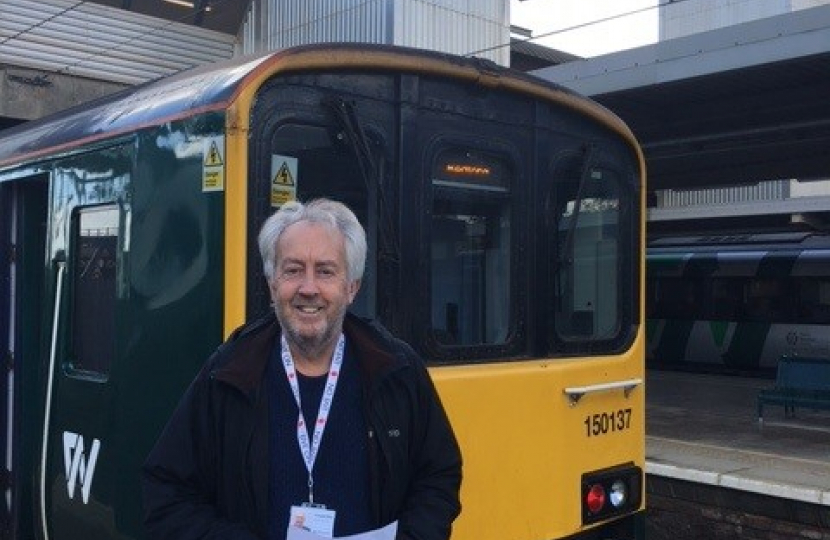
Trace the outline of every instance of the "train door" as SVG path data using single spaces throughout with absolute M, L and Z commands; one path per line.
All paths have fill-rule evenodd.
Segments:
M 37 444 L 39 417 L 37 406 L 41 396 L 38 392 L 37 379 L 41 363 L 42 305 L 44 274 L 48 179 L 45 175 L 36 175 L 0 185 L 0 288 L 0 348 L 4 353 L 2 365 L 5 369 L 0 378 L 0 451 L 4 468 L 0 509 L 0 535 L 4 538 L 16 538 L 32 529 L 31 480 L 34 469 L 33 451 Z
M 0 285 L 3 289 L 0 293 L 0 351 L 9 351 L 9 358 L 14 352 L 13 347 L 14 343 L 13 328 L 14 314 L 11 308 L 15 292 L 13 286 L 16 268 L 12 255 L 15 239 L 13 235 L 15 230 L 14 207 L 12 203 L 12 191 L 11 186 L 0 185 L 0 259 Z M 14 367 L 11 362 L 6 362 L 6 371 L 0 374 L 0 431 L 3 443 L 0 447 L 0 456 L 4 469 L 2 488 L 2 504 L 0 504 L 0 533 L 5 537 L 11 537 L 12 515 L 12 490 L 11 475 L 14 470 L 13 463 L 12 443 L 14 439 L 13 428 L 13 405 Z
M 11 356 L 13 339 L 11 333 L 12 312 L 10 307 L 13 294 L 12 279 L 15 268 L 14 263 L 10 256 L 14 239 L 11 235 L 13 221 L 11 199 L 4 186 L 0 186 L 0 216 L 4 216 L 0 224 L 0 280 L 2 291 L 0 295 L 0 351 L 8 351 Z M 0 431 L 3 435 L 2 441 L 7 444 L 0 445 L 0 457 L 5 469 L 6 480 L 2 486 L 2 504 L 0 504 L 0 533 L 10 537 L 11 519 L 11 486 L 10 477 L 12 453 L 10 448 L 13 438 L 11 416 L 13 409 L 11 405 L 14 372 L 12 365 L 6 365 L 6 373 L 0 373 Z
M 113 537 L 119 517 L 114 508 L 133 471 L 119 471 L 117 457 L 123 451 L 116 440 L 115 408 L 119 380 L 114 375 L 124 348 L 117 332 L 123 325 L 122 301 L 126 293 L 125 278 L 129 248 L 130 199 L 128 193 L 131 166 L 128 147 L 115 147 L 62 161 L 54 168 L 51 179 L 48 227 L 46 294 L 47 325 L 43 385 L 41 436 L 37 457 L 36 498 L 38 527 L 44 540 Z

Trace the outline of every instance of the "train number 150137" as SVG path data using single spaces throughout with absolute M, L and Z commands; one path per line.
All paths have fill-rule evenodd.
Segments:
M 630 428 L 630 424 L 632 409 L 627 408 L 614 411 L 594 414 L 585 417 L 584 422 L 587 437 L 598 436 L 614 432 L 626 430 Z

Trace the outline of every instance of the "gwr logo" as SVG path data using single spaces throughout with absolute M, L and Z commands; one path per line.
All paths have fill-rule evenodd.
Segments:
M 84 438 L 80 435 L 66 430 L 63 434 L 64 456 L 68 495 L 70 499 L 74 498 L 76 485 L 80 482 L 83 503 L 88 504 L 90 491 L 101 441 L 94 439 L 88 457 L 84 454 Z

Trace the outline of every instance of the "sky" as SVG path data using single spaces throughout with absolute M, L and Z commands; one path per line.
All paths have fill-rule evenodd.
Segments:
M 540 44 L 583 57 L 590 57 L 657 42 L 659 30 L 657 0 L 510 0 L 511 24 L 532 30 L 533 37 L 550 33 L 554 34 L 532 41 Z M 596 21 L 636 11 L 641 11 L 602 23 L 590 24 Z

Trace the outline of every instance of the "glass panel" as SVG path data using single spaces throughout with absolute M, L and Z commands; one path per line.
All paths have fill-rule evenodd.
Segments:
M 353 211 L 366 230 L 369 250 L 361 288 L 350 310 L 359 315 L 373 317 L 376 312 L 376 253 L 378 227 L 375 213 L 370 212 L 370 198 L 375 198 L 380 179 L 376 177 L 381 169 L 382 144 L 375 144 L 371 147 L 376 151 L 374 168 L 367 164 L 364 171 L 372 177 L 366 178 L 358 156 L 358 142 L 351 139 L 335 127 L 292 123 L 278 125 L 271 137 L 268 161 L 271 173 L 271 192 L 268 205 L 261 216 L 256 216 L 256 234 L 263 221 L 275 210 L 274 197 L 275 183 L 279 177 L 286 176 L 296 190 L 295 197 L 304 202 L 317 198 L 325 197 L 343 202 Z M 257 265 L 253 283 L 257 284 L 252 302 L 255 315 L 269 309 L 270 300 L 264 280 L 259 271 L 261 266 Z M 280 170 L 288 171 L 281 175 Z
M 702 294 L 702 283 L 698 280 L 687 278 L 662 278 L 652 281 L 650 285 L 651 289 L 650 298 L 654 311 L 654 318 L 661 319 L 670 319 L 693 320 L 702 318 L 703 314 Z M 723 288 L 719 283 L 715 290 L 717 291 Z
M 800 317 L 802 323 L 809 324 L 826 324 L 830 323 L 830 280 L 823 278 L 801 278 L 800 283 L 799 295 Z
M 618 244 L 619 202 L 620 180 L 614 172 L 591 166 L 585 170 L 573 163 L 561 178 L 557 178 L 558 246 L 555 323 L 556 334 L 564 339 L 600 340 L 613 338 L 619 331 L 621 311 L 619 293 L 620 257 Z
M 712 280 L 712 318 L 715 320 L 732 321 L 739 320 L 742 307 L 742 300 L 741 296 L 742 286 L 741 279 L 731 278 L 717 278 Z
M 119 241 L 119 212 L 116 206 L 82 208 L 75 214 L 73 223 L 75 254 L 70 261 L 72 281 L 72 340 L 73 350 L 71 371 L 80 374 L 106 376 L 109 372 L 115 350 L 115 315 L 117 263 L 116 259 Z
M 324 197 L 333 198 L 345 203 L 352 209 L 365 226 L 368 208 L 367 197 L 367 184 L 369 180 L 363 177 L 356 150 L 344 134 L 328 127 L 297 124 L 283 124 L 274 132 L 271 144 L 271 161 L 272 182 L 280 176 L 280 171 L 286 163 L 290 164 L 288 177 L 295 187 L 297 197 L 304 201 L 314 198 Z M 278 206 L 272 202 L 272 207 Z
M 796 308 L 792 291 L 793 287 L 790 278 L 752 278 L 746 283 L 744 291 L 745 305 L 745 320 L 761 322 L 796 322 Z
M 459 151 L 443 152 L 437 161 L 433 179 L 435 188 L 431 227 L 431 324 L 434 337 L 439 344 L 453 346 L 490 345 L 506 343 L 511 328 L 510 307 L 511 274 L 510 270 L 511 228 L 507 190 L 506 166 L 499 161 L 463 152 L 466 161 L 459 161 Z M 451 178 L 446 174 L 448 165 L 453 172 Z

